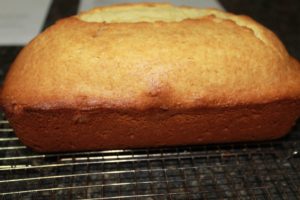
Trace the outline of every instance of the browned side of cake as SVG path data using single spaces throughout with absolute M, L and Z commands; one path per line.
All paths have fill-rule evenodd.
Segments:
M 186 111 L 150 110 L 142 112 L 136 111 L 120 111 L 105 109 L 93 109 L 89 110 L 71 109 L 58 109 L 50 110 L 28 109 L 20 110 L 16 107 L 11 110 L 7 111 L 10 121 L 16 132 L 24 144 L 37 151 L 42 152 L 77 151 L 104 149 L 114 149 L 169 146 L 193 144 L 226 143 L 230 142 L 253 141 L 259 141 L 279 138 L 286 134 L 291 128 L 299 114 L 300 107 L 299 102 L 289 101 L 282 101 L 259 105 L 248 105 L 232 107 L 216 108 L 206 108 Z

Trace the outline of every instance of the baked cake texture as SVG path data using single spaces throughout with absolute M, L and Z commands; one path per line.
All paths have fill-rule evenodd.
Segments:
M 124 4 L 98 8 L 59 21 L 32 40 L 19 54 L 8 72 L 1 93 L 1 102 L 7 117 L 18 136 L 24 144 L 39 152 L 77 151 L 103 149 L 115 149 L 217 143 L 265 140 L 279 138 L 287 133 L 300 115 L 300 63 L 290 56 L 281 42 L 272 32 L 247 16 L 240 16 L 212 9 L 199 9 L 187 7 L 178 7 L 167 4 Z

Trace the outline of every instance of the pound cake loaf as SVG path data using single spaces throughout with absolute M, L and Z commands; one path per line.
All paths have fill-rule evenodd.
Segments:
M 1 103 L 9 120 L 17 135 L 24 144 L 39 152 L 81 151 L 85 150 L 114 149 L 217 143 L 267 140 L 281 137 L 287 133 L 300 115 L 300 63 L 290 56 L 281 42 L 272 32 L 247 16 L 240 16 L 212 9 L 199 9 L 187 7 L 178 7 L 167 4 L 124 4 L 98 8 L 59 21 L 32 40 L 20 53 L 11 67 L 6 77 L 1 94 Z

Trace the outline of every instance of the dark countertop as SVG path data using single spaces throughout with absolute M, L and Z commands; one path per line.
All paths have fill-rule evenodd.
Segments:
M 244 14 L 250 16 L 276 33 L 283 42 L 291 55 L 300 60 L 300 14 L 299 10 L 300 6 L 300 1 L 296 0 L 288 0 L 284 1 L 276 0 L 259 0 L 255 1 L 251 0 L 219 0 L 226 10 L 238 14 Z M 76 14 L 79 2 L 79 0 L 53 0 L 43 27 L 42 30 L 52 24 L 57 20 L 61 18 Z M 22 46 L 0 47 L 0 82 L 2 82 L 5 74 L 11 63 L 22 47 Z

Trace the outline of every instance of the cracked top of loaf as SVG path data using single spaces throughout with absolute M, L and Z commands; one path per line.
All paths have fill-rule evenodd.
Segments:
M 28 44 L 21 52 L 11 67 L 4 84 L 1 95 L 2 105 L 16 105 L 41 109 L 58 108 L 75 108 L 88 109 L 97 107 L 123 109 L 131 108 L 136 109 L 161 108 L 166 109 L 180 109 L 266 103 L 284 99 L 300 99 L 300 64 L 290 56 L 276 35 L 269 30 L 247 16 L 240 16 L 212 9 L 200 9 L 185 7 L 178 7 L 167 4 L 124 4 L 105 7 L 100 7 L 60 21 L 47 29 Z

